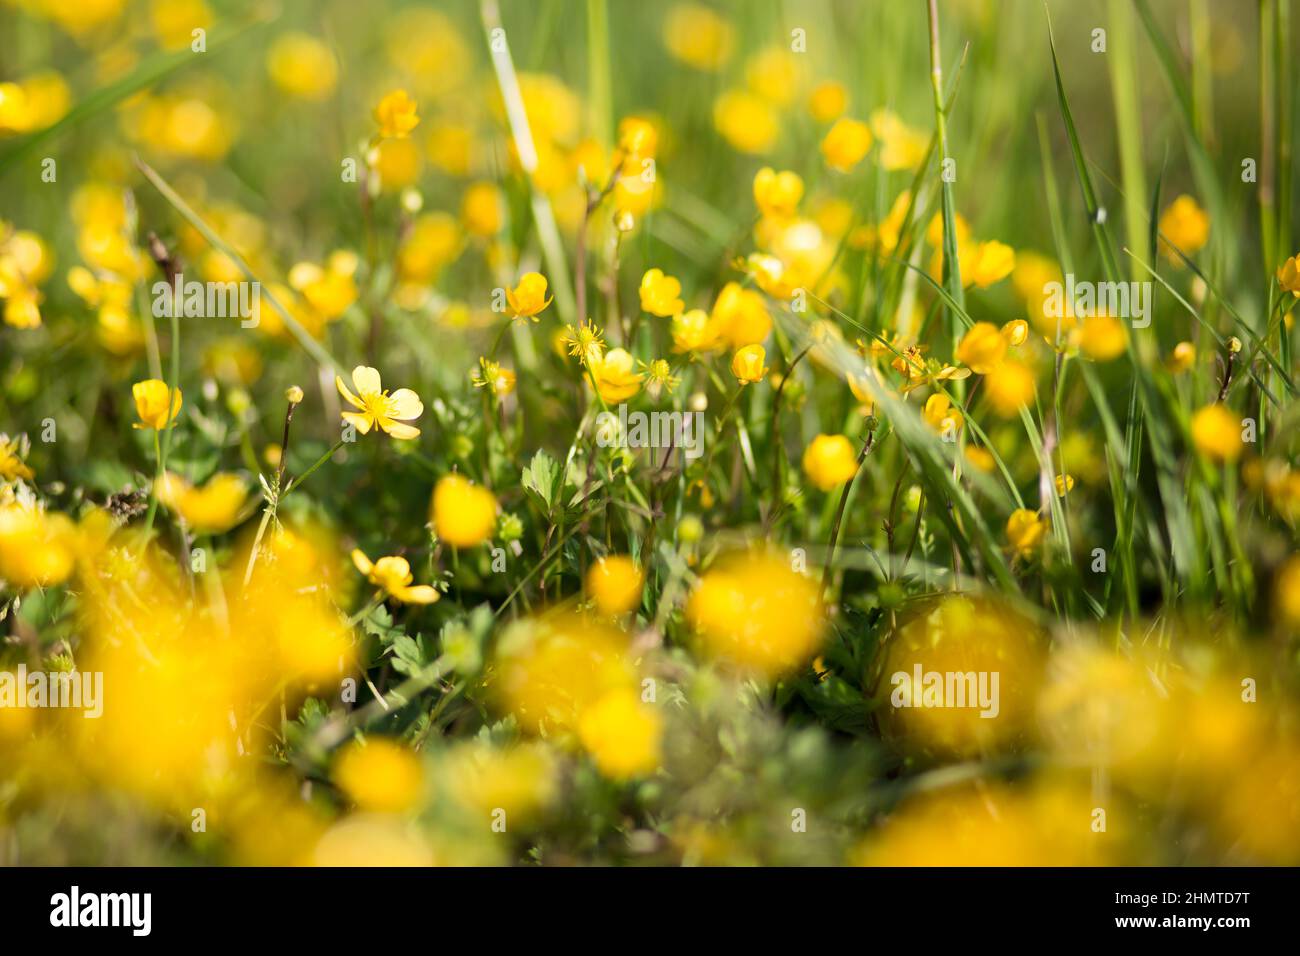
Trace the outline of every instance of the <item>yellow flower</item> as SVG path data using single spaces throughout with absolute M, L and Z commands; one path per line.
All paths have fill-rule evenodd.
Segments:
M 285 93 L 305 100 L 318 101 L 325 99 L 333 92 L 337 79 L 337 61 L 328 46 L 312 36 L 296 31 L 279 36 L 268 51 L 266 65 L 271 79 Z
M 237 524 L 248 498 L 246 484 L 235 474 L 217 473 L 201 488 L 194 487 L 178 475 L 167 473 L 157 482 L 157 498 L 167 507 L 174 512 L 197 534 L 221 534 Z
M 76 563 L 76 528 L 66 515 L 25 508 L 15 504 L 0 505 L 0 579 L 17 589 L 54 586 L 63 582 L 71 575 Z
M 1120 320 L 1108 315 L 1094 315 L 1084 319 L 1081 325 L 1075 331 L 1074 336 L 1077 340 L 1079 347 L 1088 357 L 1098 361 L 1110 361 L 1120 356 L 1126 351 L 1128 339 L 1126 328 Z
M 546 297 L 548 285 L 546 278 L 539 273 L 529 272 L 521 277 L 516 287 L 505 291 L 509 314 L 515 318 L 532 318 L 535 322 L 537 316 L 548 307 L 552 299 Z
M 994 324 L 987 322 L 978 322 L 970 327 L 959 342 L 956 352 L 957 359 L 970 366 L 973 371 L 980 374 L 987 374 L 1003 359 L 1008 347 L 1008 340 Z
M 560 341 L 569 356 L 578 358 L 582 365 L 590 367 L 600 363 L 604 355 L 605 345 L 600 328 L 588 321 L 576 327 L 570 324 L 566 326 L 560 337 Z
M 848 95 L 844 85 L 835 81 L 823 81 L 814 88 L 808 100 L 808 109 L 814 120 L 820 123 L 828 123 L 837 118 L 844 112 L 848 104 Z
M 402 813 L 415 807 L 422 797 L 424 788 L 424 774 L 418 757 L 404 746 L 382 737 L 370 737 L 364 742 L 351 742 L 339 756 L 333 770 L 333 778 L 343 792 L 361 810 L 382 813 Z
M 491 394 L 497 397 L 503 397 L 513 392 L 516 385 L 516 374 L 511 370 L 503 367 L 498 363 L 481 356 L 479 362 L 480 372 L 472 376 L 472 383 L 475 388 L 487 388 Z
M 1293 628 L 1300 628 L 1300 555 L 1293 555 L 1280 567 L 1275 580 L 1275 604 L 1284 623 Z
M 734 30 L 731 24 L 708 7 L 692 3 L 674 5 L 665 18 L 663 29 L 664 44 L 674 58 L 697 69 L 713 72 L 720 70 L 730 58 L 734 45 Z
M 644 370 L 647 384 L 647 391 L 653 399 L 657 399 L 661 390 L 666 390 L 670 395 L 680 383 L 680 378 L 673 374 L 670 363 L 665 359 L 656 359 L 648 363 L 640 363 Z
M 765 356 L 765 350 L 763 346 L 755 344 L 746 346 L 736 351 L 731 362 L 731 370 L 741 385 L 753 384 L 761 381 L 769 370 L 764 366 Z
M 440 594 L 434 587 L 427 585 L 412 585 L 413 577 L 407 558 L 396 556 L 385 556 L 372 563 L 360 549 L 354 549 L 351 553 L 352 562 L 359 572 L 367 576 L 369 582 L 379 588 L 387 595 L 403 603 L 414 604 L 430 604 L 440 600 Z
M 433 494 L 431 516 L 435 531 L 439 538 L 451 545 L 460 548 L 471 547 L 489 539 L 496 525 L 498 505 L 492 493 L 486 489 L 475 485 L 460 474 L 452 474 L 440 479 Z
M 358 256 L 353 252 L 346 250 L 337 250 L 331 253 L 324 267 L 310 262 L 300 262 L 294 265 L 288 274 L 289 284 L 301 294 L 311 308 L 326 322 L 333 321 L 347 311 L 358 298 L 358 292 L 354 277 L 359 264 Z
M 967 243 L 964 248 L 959 248 L 959 260 L 963 286 L 968 287 L 972 285 L 981 288 L 987 288 L 1011 274 L 1015 266 L 1015 251 L 1010 247 L 998 241 Z
M 467 188 L 462 200 L 461 217 L 468 232 L 474 235 L 490 237 L 500 232 L 503 224 L 503 215 L 502 200 L 499 188 L 493 182 L 481 181 L 472 184 Z
M 375 426 L 394 438 L 405 440 L 417 438 L 421 430 L 407 423 L 416 419 L 423 413 L 424 407 L 417 394 L 409 388 L 401 388 L 390 394 L 382 388 L 380 373 L 372 367 L 358 366 L 352 371 L 352 382 L 358 394 L 349 390 L 341 377 L 336 376 L 336 386 L 344 399 L 359 411 L 341 413 L 342 418 L 365 435 Z
M 615 348 L 603 355 L 599 360 L 588 364 L 597 389 L 602 399 L 607 403 L 615 403 L 623 401 L 637 393 L 644 378 L 643 374 L 634 371 L 634 357 L 623 348 Z
M 1192 416 L 1191 429 L 1193 442 L 1200 453 L 1217 462 L 1234 462 L 1242 453 L 1241 420 L 1223 405 L 1215 403 L 1202 407 Z
M 840 118 L 827 133 L 821 144 L 821 150 L 826 162 L 831 168 L 841 172 L 849 172 L 865 157 L 874 141 L 869 127 L 863 122 L 847 118 Z
M 16 479 L 30 480 L 34 477 L 34 473 L 22 460 L 19 453 L 19 445 L 17 439 L 10 440 L 7 435 L 0 434 L 0 479 L 7 481 L 12 481 Z
M 719 293 L 710 315 L 710 324 L 717 328 L 734 350 L 749 345 L 762 344 L 772 330 L 772 319 L 766 308 L 764 297 L 758 292 L 733 281 L 726 284 Z
M 1289 257 L 1276 273 L 1279 284 L 1282 290 L 1291 292 L 1295 298 L 1300 298 L 1300 255 Z
M 182 404 L 182 394 L 179 388 L 171 389 L 163 380 L 151 379 L 135 383 L 132 390 L 138 417 L 142 420 L 132 426 L 138 429 L 162 429 L 172 423 L 178 414 Z
M 1035 390 L 1035 383 L 1032 371 L 1025 365 L 1015 360 L 1008 359 L 989 371 L 984 380 L 985 394 L 996 413 L 1005 418 L 1010 418 L 1019 414 L 1020 409 L 1032 401 Z
M 824 621 L 816 583 L 790 569 L 789 561 L 773 555 L 760 554 L 728 559 L 704 574 L 686 606 L 686 619 L 700 636 L 702 649 L 744 671 L 770 679 L 789 673 L 810 660 L 821 646 Z
M 628 780 L 654 771 L 659 766 L 662 718 L 653 706 L 642 703 L 633 689 L 624 688 L 607 693 L 582 713 L 578 723 L 579 739 L 603 775 L 616 780 Z
M 965 457 L 971 466 L 984 473 L 992 473 L 996 466 L 996 461 L 992 454 L 985 448 L 971 444 L 967 444 L 964 450 Z
M 804 183 L 798 174 L 788 170 L 779 172 L 770 167 L 764 166 L 755 176 L 753 183 L 753 196 L 762 215 L 783 218 L 793 216 L 804 192 Z
M 888 109 L 880 108 L 872 112 L 869 121 L 873 133 L 880 142 L 879 158 L 880 166 L 887 171 L 910 170 L 917 168 L 926 156 L 929 146 L 929 137 L 905 124 L 898 116 Z
M 1170 243 L 1189 258 L 1206 245 L 1210 225 L 1208 215 L 1190 195 L 1179 195 L 1161 214 L 1158 227 L 1164 241 L 1161 246 L 1162 253 L 1174 264 L 1181 267 L 1182 261 L 1174 250 L 1169 247 Z
M 1024 320 L 1011 320 L 1003 325 L 1001 332 L 1010 346 L 1017 347 L 1024 343 L 1028 336 L 1028 323 Z
M 644 575 L 630 557 L 615 555 L 600 559 L 589 570 L 586 580 L 587 590 L 599 611 L 607 615 L 620 615 L 633 610 L 640 605 L 644 580 Z
M 828 491 L 851 480 L 857 474 L 858 466 L 852 443 L 845 435 L 818 434 L 807 447 L 802 458 L 802 466 L 806 474 L 821 491 Z
M 618 129 L 618 146 L 628 157 L 649 158 L 655 155 L 658 142 L 658 132 L 654 123 L 641 117 L 629 116 L 620 121 Z
M 1037 512 L 1022 508 L 1014 510 L 1007 521 L 1005 531 L 1009 544 L 1016 553 L 1023 557 L 1028 557 L 1037 551 L 1046 533 L 1046 524 Z
M 671 323 L 670 330 L 674 345 L 674 351 L 679 353 L 716 351 L 724 346 L 722 326 L 701 309 L 693 309 L 674 316 Z
M 640 303 L 643 310 L 662 317 L 677 316 L 684 308 L 684 303 L 681 297 L 681 284 L 676 278 L 664 274 L 661 269 L 653 268 L 644 273 L 639 288 Z
M 1172 374 L 1178 374 L 1188 371 L 1196 362 L 1196 348 L 1190 341 L 1182 341 L 1175 346 L 1166 364 Z
M 929 426 L 942 434 L 954 434 L 962 428 L 965 420 L 959 410 L 951 406 L 951 401 L 946 394 L 937 392 L 929 396 L 923 408 L 922 418 Z
M 1054 480 L 1057 496 L 1063 498 L 1069 491 L 1073 489 L 1075 482 L 1074 478 L 1068 474 L 1057 475 Z
M 715 127 L 733 148 L 745 153 L 760 154 L 769 151 L 775 142 L 779 131 L 778 118 L 772 106 L 764 99 L 754 94 L 740 90 L 730 90 L 722 94 L 715 102 L 713 114 Z
M 384 138 L 404 138 L 419 124 L 416 103 L 404 89 L 395 89 L 384 96 L 374 110 L 374 116 L 380 127 L 379 137 Z

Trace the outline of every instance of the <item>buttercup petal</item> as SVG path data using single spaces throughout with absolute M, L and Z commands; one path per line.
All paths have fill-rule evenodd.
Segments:
M 336 375 L 336 386 L 343 398 L 356 408 L 360 409 L 364 409 L 364 403 L 355 395 L 350 391 L 341 377 Z
M 362 434 L 367 434 L 374 423 L 374 419 L 371 416 L 354 412 L 342 412 L 341 415 L 344 420 L 351 424 Z
M 352 372 L 352 381 L 359 395 L 363 397 L 367 395 L 382 392 L 381 375 L 375 368 L 365 366 L 357 366 Z
M 388 416 L 394 419 L 405 420 L 413 420 L 419 417 L 423 413 L 424 407 L 421 400 L 415 392 L 408 388 L 402 388 L 393 392 L 388 398 L 387 408 Z
M 388 420 L 380 421 L 380 426 L 387 434 L 396 439 L 406 440 L 415 439 L 421 434 L 418 428 L 399 422 Z
M 373 564 L 365 554 L 359 549 L 353 549 L 350 555 L 354 565 L 360 573 L 368 576 L 373 568 Z

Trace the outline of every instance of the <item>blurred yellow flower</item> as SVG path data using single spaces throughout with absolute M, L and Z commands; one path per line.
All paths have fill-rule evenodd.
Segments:
M 1276 275 L 1281 289 L 1292 293 L 1294 297 L 1300 298 L 1300 256 L 1290 256 L 1277 271 Z
M 552 300 L 546 296 L 548 285 L 546 278 L 539 273 L 529 272 L 521 277 L 516 287 L 505 291 L 509 315 L 515 318 L 531 318 L 536 321 L 538 315 L 548 307 Z
M 714 124 L 718 131 L 732 147 L 744 153 L 761 154 L 769 151 L 775 142 L 779 131 L 778 117 L 770 103 L 755 94 L 741 90 L 729 90 L 720 95 L 715 103 L 713 112 Z
M 957 359 L 970 366 L 973 371 L 980 374 L 987 374 L 1003 359 L 1008 347 L 1007 338 L 999 331 L 998 327 L 988 322 L 977 322 L 968 329 L 959 342 L 956 352 Z
M 1127 329 L 1120 320 L 1109 315 L 1100 314 L 1087 317 L 1072 333 L 1072 338 L 1076 340 L 1081 351 L 1090 358 L 1099 361 L 1110 361 L 1124 354 L 1127 348 L 1128 338 Z
M 365 740 L 349 743 L 338 756 L 333 769 L 333 779 L 349 800 L 361 810 L 382 813 L 401 813 L 414 809 L 422 797 L 425 784 L 423 769 L 417 756 L 405 746 L 386 738 L 375 736 Z
M 75 568 L 77 543 L 76 528 L 66 515 L 13 504 L 2 504 L 0 508 L 0 579 L 17 589 L 55 586 L 66 580 Z
M 132 426 L 138 429 L 162 429 L 173 423 L 182 405 L 182 394 L 179 388 L 172 389 L 163 381 L 156 379 L 149 379 L 134 384 L 132 390 L 136 411 L 140 421 Z
M 662 719 L 655 707 L 642 703 L 632 688 L 621 688 L 603 696 L 581 714 L 578 725 L 579 739 L 603 775 L 612 779 L 627 780 L 650 773 L 659 766 Z
M 383 389 L 379 372 L 372 367 L 358 366 L 352 371 L 352 381 L 357 393 L 350 391 L 340 376 L 336 376 L 336 387 L 344 399 L 358 411 L 343 411 L 340 416 L 364 435 L 375 426 L 395 439 L 410 440 L 419 436 L 421 430 L 407 423 L 420 417 L 425 409 L 417 394 L 409 388 L 401 388 L 390 394 Z
M 731 362 L 731 369 L 734 375 L 742 386 L 759 382 L 766 376 L 768 369 L 764 364 L 766 356 L 764 346 L 755 344 L 745 346 L 736 351 Z
M 342 315 L 359 298 L 354 276 L 359 264 L 358 255 L 348 250 L 335 250 L 329 257 L 324 267 L 308 262 L 300 262 L 294 265 L 288 275 L 289 284 L 301 294 L 311 308 L 316 311 L 325 322 L 333 321 Z
M 772 319 L 766 308 L 764 297 L 758 292 L 733 281 L 726 284 L 719 293 L 710 314 L 710 323 L 733 349 L 760 344 L 765 341 L 772 329 Z
M 1058 497 L 1065 497 L 1068 492 L 1073 489 L 1075 482 L 1074 478 L 1068 474 L 1058 475 L 1054 478 L 1054 483 Z
M 405 138 L 419 123 L 416 103 L 404 89 L 395 89 L 384 95 L 374 110 L 374 117 L 379 126 L 379 137 L 384 138 Z
M 488 490 L 474 484 L 460 474 L 450 474 L 439 480 L 432 498 L 431 518 L 437 537 L 454 547 L 465 548 L 479 544 L 491 536 L 496 524 L 498 507 L 495 496 Z
M 833 169 L 845 173 L 849 172 L 860 163 L 870 149 L 873 139 L 870 129 L 864 122 L 848 118 L 839 118 L 827 133 L 821 143 L 821 150 L 827 164 Z
M 880 142 L 879 159 L 881 167 L 888 171 L 909 170 L 916 169 L 924 159 L 929 148 L 929 136 L 908 126 L 893 112 L 884 108 L 879 108 L 871 113 L 869 124 L 876 139 Z
M 25 464 L 20 456 L 18 439 L 11 439 L 6 435 L 0 433 L 0 480 L 11 481 L 16 479 L 31 480 L 34 476 L 33 470 Z
M 672 7 L 665 18 L 663 28 L 663 43 L 674 58 L 696 69 L 713 72 L 720 70 L 729 61 L 734 45 L 734 29 L 728 21 L 708 7 L 694 3 L 684 3 Z
M 1283 623 L 1290 628 L 1300 630 L 1300 555 L 1293 554 L 1280 567 L 1275 578 L 1274 591 L 1275 605 Z
M 684 303 L 681 297 L 681 284 L 677 279 L 664 273 L 659 268 L 651 268 L 644 273 L 639 288 L 640 303 L 642 310 L 663 317 L 670 317 L 679 314 L 684 308 Z
M 823 634 L 823 611 L 815 583 L 791 569 L 788 561 L 771 554 L 755 554 L 728 558 L 703 575 L 685 607 L 687 620 L 700 636 L 702 649 L 746 672 L 770 679 L 792 672 L 812 658 L 820 646 Z
M 1019 361 L 1008 359 L 1000 363 L 989 371 L 984 380 L 985 395 L 997 414 L 1005 418 L 1010 418 L 1019 414 L 1020 410 L 1032 401 L 1035 391 L 1035 383 L 1033 374 L 1029 367 Z
M 427 585 L 411 585 L 414 577 L 406 558 L 399 556 L 383 556 L 373 563 L 360 549 L 353 549 L 350 556 L 354 567 L 387 596 L 408 604 L 431 604 L 439 600 L 441 595 L 434 587 Z
M 1233 462 L 1240 456 L 1243 448 L 1241 418 L 1221 404 L 1215 403 L 1203 407 L 1193 414 L 1191 421 L 1191 432 L 1194 445 L 1201 454 L 1217 462 Z
M 1179 195 L 1161 214 L 1157 225 L 1162 237 L 1161 251 L 1169 261 L 1178 267 L 1182 267 L 1182 260 L 1169 244 L 1190 258 L 1207 243 L 1210 224 L 1208 215 L 1190 195 Z
M 643 573 L 629 556 L 613 555 L 597 560 L 589 569 L 586 579 L 587 592 L 600 612 L 607 615 L 621 615 L 640 606 L 644 579 Z
M 461 217 L 466 229 L 471 234 L 486 237 L 495 236 L 502 228 L 504 219 L 502 197 L 499 189 L 493 182 L 481 181 L 470 184 L 464 194 L 461 207 Z
M 964 418 L 959 410 L 953 406 L 949 397 L 945 394 L 937 392 L 928 397 L 922 411 L 922 418 L 930 427 L 942 434 L 954 434 L 964 426 Z
M 1030 557 L 1038 550 L 1046 533 L 1047 525 L 1037 512 L 1022 507 L 1013 511 L 1006 524 L 1005 531 L 1010 547 L 1021 557 Z
M 603 360 L 605 345 L 601 330 L 588 320 L 576 327 L 571 324 L 566 325 L 559 338 L 559 344 L 567 355 L 578 359 L 583 366 L 592 367 Z
M 758 171 L 753 182 L 753 196 L 761 215 L 787 218 L 793 216 L 804 193 L 804 182 L 798 174 L 788 170 L 778 172 L 768 165 Z
M 1012 248 L 999 241 L 965 243 L 959 250 L 959 260 L 963 286 L 989 287 L 1012 273 L 1014 269 L 1016 256 Z
M 480 356 L 479 363 L 479 372 L 472 375 L 472 383 L 475 388 L 487 388 L 490 393 L 498 398 L 506 396 L 512 393 L 516 386 L 516 375 L 512 370 L 503 367 L 497 362 Z
M 239 476 L 228 473 L 215 473 L 203 487 L 195 487 L 178 475 L 167 473 L 158 480 L 156 490 L 158 500 L 178 515 L 195 534 L 220 534 L 234 526 L 239 519 L 248 499 L 247 487 Z
M 802 458 L 803 470 L 817 487 L 823 491 L 828 491 L 851 480 L 857 474 L 858 466 L 852 443 L 845 435 L 818 434 L 807 447 Z
M 848 94 L 843 84 L 835 81 L 824 81 L 816 85 L 809 97 L 808 104 L 809 113 L 817 123 L 829 123 L 843 114 L 848 105 Z
M 721 323 L 713 319 L 701 309 L 693 309 L 674 316 L 671 323 L 670 332 L 676 353 L 717 351 L 724 346 L 724 329 Z
M 338 68 L 336 59 L 327 45 L 311 35 L 299 32 L 288 32 L 279 36 L 269 49 L 266 62 L 268 73 L 275 84 L 288 95 L 311 101 L 321 101 L 328 97 L 336 88 Z

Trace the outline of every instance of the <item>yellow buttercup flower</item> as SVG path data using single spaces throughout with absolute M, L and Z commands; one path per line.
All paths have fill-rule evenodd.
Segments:
M 182 394 L 179 388 L 172 389 L 163 381 L 156 378 L 134 383 L 132 390 L 139 422 L 132 426 L 138 429 L 162 429 L 173 423 L 182 405 Z
M 1015 251 L 1005 244 L 995 241 L 967 243 L 964 248 L 959 248 L 959 260 L 963 286 L 989 287 L 1012 273 L 1015 266 Z
M 704 574 L 686 606 L 686 618 L 699 636 L 702 649 L 746 672 L 771 679 L 793 671 L 813 657 L 821 645 L 824 625 L 823 611 L 815 582 L 791 570 L 788 560 L 773 555 L 757 554 L 726 560 Z
M 1300 555 L 1293 555 L 1280 566 L 1275 581 L 1275 604 L 1283 621 L 1292 628 L 1300 628 Z
M 827 133 L 821 144 L 821 150 L 828 166 L 840 172 L 849 172 L 864 158 L 872 145 L 873 138 L 870 130 L 866 123 L 848 118 L 840 118 Z
M 642 703 L 635 691 L 629 688 L 621 688 L 604 695 L 581 714 L 578 723 L 578 737 L 602 774 L 612 779 L 627 780 L 652 772 L 659 766 L 662 718 L 654 706 Z
M 1056 491 L 1058 497 L 1064 497 L 1075 485 L 1075 479 L 1069 474 L 1057 475 L 1054 479 L 1054 483 Z
M 503 367 L 497 362 L 490 360 L 485 357 L 480 357 L 479 362 L 480 371 L 472 376 L 472 383 L 475 388 L 487 388 L 491 394 L 497 397 L 503 397 L 513 392 L 516 385 L 516 375 L 512 370 Z
M 762 215 L 783 218 L 793 216 L 804 193 L 804 182 L 798 174 L 788 170 L 779 172 L 770 167 L 763 167 L 755 176 L 753 183 L 753 197 Z
M 1022 508 L 1012 512 L 1006 524 L 1005 532 L 1010 546 L 1020 557 L 1030 557 L 1038 550 L 1046 533 L 1047 525 L 1037 512 Z
M 951 405 L 951 401 L 946 394 L 936 392 L 929 396 L 923 408 L 922 418 L 929 426 L 942 434 L 954 434 L 964 426 L 964 419 L 960 411 Z
M 1210 224 L 1208 215 L 1190 195 L 1179 195 L 1162 213 L 1157 226 L 1162 236 L 1161 251 L 1171 263 L 1181 268 L 1182 260 L 1169 244 L 1190 258 L 1207 243 Z
M 658 143 L 658 132 L 655 124 L 641 117 L 629 116 L 620 121 L 618 129 L 618 147 L 630 158 L 640 159 L 654 157 Z
M 1276 276 L 1282 290 L 1291 292 L 1295 298 L 1300 298 L 1300 255 L 1289 257 L 1277 271 Z
M 872 112 L 869 121 L 872 132 L 881 145 L 878 154 L 880 166 L 887 171 L 912 170 L 919 166 L 927 154 L 929 146 L 929 136 L 910 127 L 891 111 L 883 107 Z
M 818 434 L 805 450 L 802 460 L 803 470 L 820 490 L 828 491 L 851 480 L 857 474 L 858 466 L 852 443 L 845 435 Z
M 1243 443 L 1241 435 L 1242 425 L 1239 417 L 1221 404 L 1215 403 L 1200 408 L 1191 418 L 1191 430 L 1193 442 L 1200 453 L 1217 462 L 1233 462 L 1241 455 Z
M 552 300 L 546 296 L 548 285 L 546 278 L 539 273 L 529 272 L 521 277 L 516 287 L 505 291 L 509 315 L 515 318 L 531 318 L 536 321 L 538 315 L 548 307 Z
M 772 318 L 768 312 L 763 295 L 734 281 L 726 284 L 719 293 L 710 315 L 710 321 L 733 349 L 764 342 L 772 330 Z
M 629 556 L 615 555 L 598 560 L 589 570 L 586 579 L 587 592 L 600 612 L 607 615 L 620 615 L 635 609 L 641 602 L 644 575 Z
M 768 368 L 764 366 L 765 356 L 765 350 L 763 346 L 755 344 L 746 346 L 736 351 L 731 362 L 731 370 L 741 385 L 753 384 L 761 381 L 768 372 Z
M 1089 357 L 1098 361 L 1110 361 L 1124 354 L 1127 348 L 1128 336 L 1125 326 L 1119 319 L 1108 315 L 1094 315 L 1084 319 L 1081 325 L 1072 332 L 1072 337 L 1076 340 L 1081 351 Z
M 324 267 L 310 262 L 300 262 L 294 265 L 288 275 L 289 284 L 301 294 L 311 308 L 326 322 L 334 321 L 357 301 L 358 291 L 355 281 L 355 274 L 359 264 L 359 256 L 348 250 L 335 250 L 329 257 Z
M 670 332 L 674 345 L 674 351 L 679 353 L 716 351 L 724 346 L 722 325 L 700 309 L 693 309 L 674 316 L 670 328 Z
M 405 138 L 419 123 L 416 103 L 404 89 L 395 89 L 384 96 L 374 110 L 374 116 L 380 128 L 379 134 L 380 138 Z
M 379 813 L 401 813 L 413 809 L 422 797 L 424 788 L 424 773 L 418 757 L 408 748 L 383 737 L 370 737 L 366 741 L 349 743 L 339 756 L 333 770 L 333 778 L 343 792 L 361 810 Z
M 634 395 L 639 391 L 644 375 L 634 370 L 635 361 L 632 355 L 622 348 L 615 348 L 604 354 L 599 360 L 587 363 L 596 387 L 602 399 L 607 403 L 621 402 Z
M 600 328 L 587 321 L 576 327 L 567 324 L 560 337 L 560 343 L 569 356 L 577 358 L 582 365 L 590 367 L 600 363 L 603 358 L 605 345 Z
M 177 514 L 195 534 L 220 534 L 235 526 L 248 500 L 247 486 L 239 476 L 228 473 L 219 473 L 211 477 L 205 485 L 196 488 L 180 476 L 168 473 L 157 482 L 157 497 L 164 505 Z
M 453 546 L 460 548 L 472 547 L 490 538 L 496 525 L 498 506 L 495 496 L 488 490 L 474 484 L 460 474 L 450 474 L 439 480 L 432 498 L 431 517 L 438 538 Z
M 645 375 L 647 391 L 653 399 L 657 400 L 660 392 L 665 391 L 671 395 L 680 383 L 680 377 L 673 374 L 672 367 L 666 359 L 656 359 L 648 363 L 640 363 Z
M 1035 391 L 1035 383 L 1032 371 L 1024 363 L 1009 359 L 1000 363 L 988 372 L 984 380 L 985 395 L 997 414 L 1005 418 L 1010 418 L 1019 414 L 1020 409 L 1032 402 Z
M 352 381 L 357 393 L 350 392 L 341 377 L 336 376 L 336 386 L 344 399 L 359 411 L 343 411 L 341 417 L 365 435 L 375 426 L 394 438 L 405 440 L 417 438 L 421 430 L 407 423 L 420 417 L 425 409 L 417 394 L 409 388 L 401 388 L 390 394 L 382 388 L 380 373 L 372 367 L 358 366 L 352 371 Z
M 645 271 L 640 284 L 639 293 L 642 310 L 663 317 L 674 316 L 682 312 L 684 305 L 681 295 L 681 284 L 676 278 L 664 274 L 658 267 Z
M 482 181 L 471 184 L 466 190 L 462 199 L 461 217 L 467 231 L 471 234 L 484 237 L 492 237 L 499 233 L 504 223 L 503 202 L 500 190 L 493 182 Z
M 354 549 L 350 555 L 353 563 L 359 572 L 367 576 L 368 580 L 387 595 L 403 603 L 414 604 L 430 604 L 439 600 L 441 595 L 437 589 L 428 585 L 412 585 L 413 577 L 407 558 L 396 556 L 385 556 L 372 563 L 360 549 Z
M 1002 326 L 1001 332 L 1010 346 L 1017 347 L 1023 344 L 1027 339 L 1029 330 L 1028 323 L 1024 320 L 1011 320 Z
M 833 81 L 824 81 L 815 86 L 809 97 L 808 109 L 815 122 L 828 123 L 841 116 L 848 106 L 848 94 L 843 84 Z
M 1178 342 L 1174 348 L 1166 364 L 1172 374 L 1178 374 L 1188 371 L 1195 363 L 1197 354 L 1195 346 L 1189 341 Z
M 7 481 L 12 481 L 16 479 L 31 480 L 34 476 L 33 471 L 22 460 L 19 453 L 19 443 L 17 439 L 10 440 L 5 434 L 0 434 L 0 479 Z
M 66 515 L 12 504 L 0 505 L 0 579 L 17 589 L 55 586 L 66 580 L 75 569 L 77 549 L 77 529 Z
M 997 326 L 987 322 L 977 322 L 964 334 L 957 347 L 956 356 L 958 360 L 970 366 L 973 371 L 980 374 L 986 374 L 1002 360 L 1008 348 L 1008 340 L 999 330 Z

